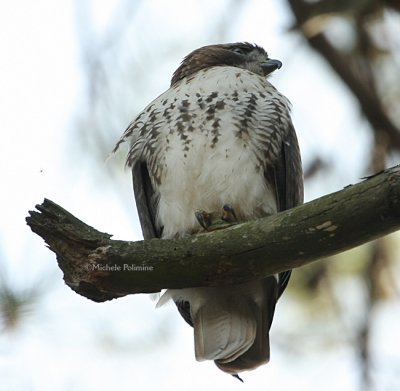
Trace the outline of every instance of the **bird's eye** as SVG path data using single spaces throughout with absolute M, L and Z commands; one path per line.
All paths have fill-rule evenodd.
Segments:
M 232 51 L 233 52 L 240 55 L 245 55 L 246 53 L 246 51 L 242 48 L 233 48 Z

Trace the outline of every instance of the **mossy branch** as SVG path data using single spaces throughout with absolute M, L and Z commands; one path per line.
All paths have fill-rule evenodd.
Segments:
M 100 232 L 84 223 L 55 203 L 47 199 L 25 218 L 32 231 L 44 239 L 50 249 L 55 253 L 66 284 L 76 292 L 92 300 L 100 302 L 130 294 L 157 292 L 164 288 L 179 288 L 201 286 L 212 286 L 237 283 L 295 268 L 354 247 L 397 230 L 400 226 L 400 165 L 368 178 L 359 184 L 348 186 L 340 191 L 322 197 L 295 208 L 273 216 L 177 240 L 164 240 L 156 239 L 136 242 L 113 240 L 109 234 Z

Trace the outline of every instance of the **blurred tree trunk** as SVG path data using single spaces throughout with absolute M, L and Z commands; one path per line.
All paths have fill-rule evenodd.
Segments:
M 386 18 L 388 13 L 399 15 L 400 5 L 398 1 L 359 0 L 351 2 L 344 1 L 322 0 L 313 2 L 302 0 L 287 0 L 295 18 L 293 29 L 302 35 L 311 48 L 323 58 L 356 99 L 365 118 L 369 122 L 374 142 L 370 155 L 371 159 L 365 166 L 365 170 L 376 172 L 384 169 L 390 156 L 400 152 L 400 121 L 398 107 L 400 96 L 400 69 L 393 50 L 397 44 L 391 44 L 392 37 L 386 25 Z M 371 355 L 369 347 L 369 337 L 372 320 L 371 316 L 374 305 L 381 296 L 379 292 L 383 292 L 381 275 L 390 265 L 391 259 L 386 240 L 382 238 L 377 240 L 371 248 L 371 252 L 364 269 L 364 280 L 369 292 L 365 309 L 364 322 L 359 329 L 358 340 L 358 350 L 363 368 L 362 390 L 367 390 L 372 388 L 371 373 Z M 345 47 L 329 34 L 329 26 L 337 20 L 347 24 L 352 34 L 348 41 L 354 43 Z

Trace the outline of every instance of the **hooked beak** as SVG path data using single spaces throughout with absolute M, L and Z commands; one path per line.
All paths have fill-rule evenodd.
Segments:
M 282 65 L 281 61 L 274 59 L 268 59 L 268 60 L 264 62 L 261 66 L 262 69 L 264 73 L 264 77 L 268 75 L 277 69 L 279 69 L 283 66 Z

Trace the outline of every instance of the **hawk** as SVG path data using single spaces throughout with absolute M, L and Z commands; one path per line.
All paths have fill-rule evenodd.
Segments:
M 115 147 L 126 141 L 131 143 L 126 162 L 132 171 L 134 193 L 144 238 L 179 238 L 199 232 L 206 223 L 196 211 L 219 212 L 240 222 L 264 217 L 293 207 L 303 202 L 303 176 L 298 142 L 290 116 L 290 103 L 266 78 L 282 65 L 280 61 L 271 59 L 262 47 L 244 42 L 203 46 L 187 55 L 173 75 L 169 89 L 153 101 L 132 121 Z M 253 369 L 270 360 L 269 333 L 277 300 L 287 286 L 291 271 L 231 286 L 207 287 L 167 290 L 159 302 L 172 299 L 186 322 L 194 328 L 195 354 L 197 361 L 214 360 L 220 370 L 238 377 L 239 372 Z

